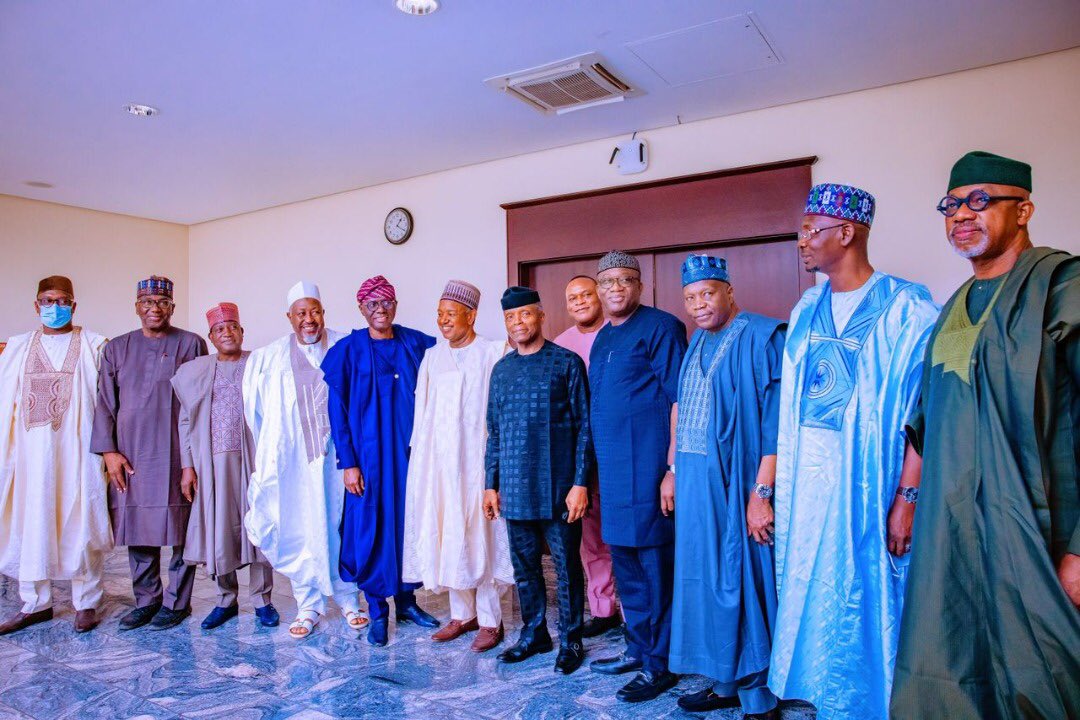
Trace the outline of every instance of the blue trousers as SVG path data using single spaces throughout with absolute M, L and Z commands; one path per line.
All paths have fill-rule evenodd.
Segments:
M 713 692 L 722 697 L 731 697 L 738 696 L 743 712 L 747 714 L 765 714 L 777 706 L 778 700 L 767 686 L 768 670 L 767 669 L 732 682 L 716 682 L 713 687 Z
M 375 597 L 365 593 L 365 597 L 367 601 L 369 616 L 372 621 L 388 617 L 389 611 L 389 604 L 387 599 Z M 415 595 L 413 590 L 409 590 L 397 594 L 393 596 L 395 601 L 395 611 L 399 613 L 408 607 L 416 604 Z
M 511 557 L 524 626 L 521 631 L 520 641 L 529 643 L 549 637 L 546 622 L 546 588 L 542 564 L 542 541 L 546 539 L 557 574 L 557 593 L 559 608 L 559 628 L 561 644 L 581 643 L 584 608 L 584 575 L 580 557 L 581 521 L 570 524 L 562 520 L 507 520 L 506 522 Z
M 644 669 L 651 672 L 667 671 L 671 628 L 671 611 L 673 591 L 674 543 L 669 543 L 658 546 L 637 547 L 610 545 L 614 573 L 627 629 L 627 655 L 642 661 Z

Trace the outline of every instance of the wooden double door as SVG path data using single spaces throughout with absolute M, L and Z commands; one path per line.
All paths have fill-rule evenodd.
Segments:
M 546 310 L 545 336 L 553 338 L 572 323 L 565 310 L 565 285 L 575 274 L 595 277 L 598 258 L 615 248 L 634 254 L 642 267 L 643 303 L 666 310 L 690 325 L 683 306 L 680 267 L 690 252 L 713 254 L 727 259 L 737 301 L 743 309 L 786 320 L 802 292 L 814 284 L 814 276 L 803 271 L 796 248 L 796 236 L 811 183 L 811 167 L 817 158 L 809 157 L 756 166 L 726 170 L 504 204 L 507 215 L 507 283 L 536 287 Z
M 633 253 L 641 266 L 643 290 L 642 302 L 671 313 L 687 324 L 688 335 L 696 328 L 685 313 L 681 282 L 681 265 L 691 251 L 726 258 L 737 302 L 742 309 L 785 320 L 800 296 L 805 283 L 793 235 L 748 241 L 716 243 L 687 248 L 651 250 Z M 539 291 L 546 315 L 544 333 L 547 338 L 554 338 L 573 323 L 565 310 L 565 288 L 570 279 L 578 275 L 595 277 L 599 255 L 591 254 L 578 257 L 526 264 L 523 268 L 525 283 Z

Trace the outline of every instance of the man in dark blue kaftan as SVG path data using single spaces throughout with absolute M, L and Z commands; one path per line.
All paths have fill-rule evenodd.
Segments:
M 356 298 L 369 327 L 352 333 L 329 350 L 321 366 L 330 392 L 329 416 L 340 469 L 344 469 L 346 494 L 341 529 L 340 577 L 355 584 L 365 593 L 371 618 L 368 641 L 380 647 L 388 642 L 389 597 L 394 597 L 397 621 L 412 621 L 424 627 L 438 627 L 438 621 L 417 606 L 413 590 L 419 585 L 403 583 L 401 579 L 404 512 L 409 445 L 413 422 L 417 372 L 425 351 L 436 343 L 434 338 L 419 331 L 393 324 L 396 308 L 396 294 L 392 285 L 379 275 L 364 282 Z
M 673 494 L 671 419 L 677 398 L 679 368 L 687 346 L 685 325 L 671 314 L 639 303 L 642 291 L 639 265 L 634 257 L 615 250 L 600 260 L 598 279 L 602 304 L 610 323 L 599 331 L 590 354 L 591 419 L 599 475 L 603 540 L 610 546 L 615 574 L 627 627 L 627 650 L 624 656 L 595 661 L 592 670 L 609 674 L 640 671 L 616 696 L 625 701 L 636 702 L 652 699 L 678 682 L 667 666 L 670 633 L 674 524 L 661 507 L 661 484 L 670 485 Z
M 685 309 L 697 327 L 681 368 L 676 436 L 675 527 L 675 575 L 669 662 L 673 672 L 704 675 L 716 683 L 701 691 L 678 698 L 679 707 L 693 713 L 741 706 L 746 718 L 754 720 L 778 719 L 777 699 L 766 686 L 777 602 L 772 545 L 773 514 L 770 500 L 775 479 L 778 407 L 785 328 L 781 321 L 739 310 L 724 259 L 692 254 L 682 266 L 682 280 Z

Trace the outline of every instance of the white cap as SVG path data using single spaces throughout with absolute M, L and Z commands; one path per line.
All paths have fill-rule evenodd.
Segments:
M 289 289 L 287 296 L 287 305 L 286 310 L 289 311 L 294 303 L 299 300 L 307 298 L 315 299 L 321 301 L 321 295 L 318 287 L 315 283 L 301 280 Z

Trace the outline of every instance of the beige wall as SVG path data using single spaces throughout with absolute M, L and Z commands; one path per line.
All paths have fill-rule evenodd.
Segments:
M 1080 108 L 1080 49 L 930 79 L 646 132 L 653 164 L 647 173 L 622 179 L 606 164 L 613 141 L 592 142 L 458 169 L 193 226 L 190 230 L 192 327 L 206 306 L 226 298 L 240 303 L 251 347 L 287 331 L 282 308 L 286 288 L 301 276 L 321 283 L 330 326 L 345 328 L 362 325 L 352 297 L 360 281 L 375 273 L 385 274 L 399 287 L 399 320 L 433 333 L 433 310 L 443 283 L 452 276 L 472 280 L 484 291 L 479 329 L 493 335 L 501 332 L 497 301 L 505 283 L 505 215 L 499 203 L 809 155 L 821 158 L 813 170 L 814 180 L 848 182 L 871 190 L 880 201 L 872 239 L 872 259 L 880 269 L 926 283 L 940 303 L 969 274 L 966 264 L 947 247 L 935 205 L 943 193 L 952 161 L 968 150 L 983 149 L 1026 160 L 1034 165 L 1034 196 L 1038 209 L 1032 227 L 1036 242 L 1080 252 L 1080 235 L 1073 226 L 1074 193 L 1080 185 L 1080 145 L 1074 133 Z M 382 237 L 383 216 L 396 205 L 408 206 L 416 218 L 416 233 L 405 246 L 393 248 Z
M 177 285 L 177 317 L 182 324 L 187 320 L 188 251 L 186 226 L 82 209 L 10 196 L 0 195 L 0 308 L 0 339 L 38 327 L 32 306 L 38 282 L 42 277 L 54 274 L 66 275 L 72 279 L 77 297 L 76 323 L 111 337 L 135 328 L 137 321 L 132 308 L 137 280 L 156 273 L 169 276 Z

